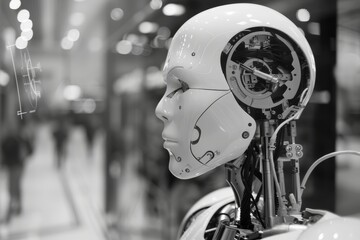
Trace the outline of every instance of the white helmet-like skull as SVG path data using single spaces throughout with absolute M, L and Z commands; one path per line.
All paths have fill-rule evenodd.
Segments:
M 269 119 L 284 120 L 306 105 L 314 88 L 315 80 L 315 64 L 313 55 L 309 45 L 302 33 L 291 21 L 281 14 L 267 7 L 254 4 L 244 4 L 240 3 L 216 7 L 197 14 L 182 25 L 175 35 L 171 43 L 163 71 L 166 85 L 166 92 L 156 108 L 156 114 L 164 123 L 163 137 L 164 141 L 164 148 L 168 150 L 170 157 L 169 169 L 176 177 L 184 179 L 193 178 L 242 155 L 248 147 L 255 133 L 257 120 Z

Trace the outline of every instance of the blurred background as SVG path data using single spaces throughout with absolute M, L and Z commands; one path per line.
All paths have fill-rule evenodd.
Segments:
M 182 218 L 191 205 L 204 194 L 226 185 L 222 167 L 196 179 L 183 181 L 175 179 L 168 171 L 168 155 L 162 148 L 162 123 L 154 116 L 154 108 L 165 90 L 161 71 L 172 36 L 187 19 L 199 12 L 215 6 L 243 1 L 217 0 L 94 0 L 0 0 L 0 139 L 1 143 L 0 188 L 0 239 L 29 239 L 33 240 L 78 239 L 99 240 L 136 239 L 172 240 Z M 314 160 L 329 152 L 347 149 L 360 150 L 360 13 L 360 2 L 356 0 L 258 0 L 250 2 L 271 7 L 291 19 L 303 32 L 314 52 L 317 68 L 316 88 L 309 105 L 298 122 L 297 142 L 304 146 L 301 172 L 304 173 Z M 303 206 L 330 210 L 340 215 L 356 215 L 360 213 L 360 159 L 349 156 L 341 156 L 320 165 L 314 172 L 305 191 Z

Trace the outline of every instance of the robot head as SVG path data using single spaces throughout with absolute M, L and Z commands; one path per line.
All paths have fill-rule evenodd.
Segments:
M 170 157 L 169 169 L 176 177 L 184 179 L 195 177 L 242 155 L 248 147 L 255 133 L 257 121 L 271 119 L 284 120 L 302 109 L 308 101 L 313 90 L 315 81 L 315 64 L 313 55 L 308 43 L 302 33 L 288 18 L 269 8 L 253 4 L 231 4 L 210 9 L 196 15 L 183 24 L 173 38 L 163 70 L 164 78 L 167 85 L 166 92 L 156 108 L 156 114 L 164 123 L 163 137 L 164 141 L 164 148 L 168 150 Z

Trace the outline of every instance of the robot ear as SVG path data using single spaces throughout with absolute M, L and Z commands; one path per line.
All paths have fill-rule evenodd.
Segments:
M 223 50 L 221 57 L 221 62 L 222 70 L 230 87 L 240 106 L 244 108 L 255 120 L 266 119 L 284 119 L 288 117 L 291 106 L 299 106 L 301 95 L 309 85 L 310 73 L 309 64 L 302 50 L 298 44 L 286 34 L 273 28 L 263 27 L 253 27 L 240 32 L 231 38 Z

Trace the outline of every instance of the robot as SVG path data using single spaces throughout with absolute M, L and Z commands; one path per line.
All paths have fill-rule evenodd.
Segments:
M 181 179 L 191 179 L 224 164 L 226 171 L 226 179 L 230 187 L 218 190 L 202 198 L 189 210 L 179 229 L 178 239 L 184 240 L 268 239 L 297 239 L 307 232 L 310 227 L 341 217 L 326 211 L 310 209 L 302 210 L 301 198 L 309 172 L 300 183 L 299 160 L 303 154 L 301 145 L 296 142 L 296 123 L 310 98 L 315 84 L 315 61 L 310 46 L 301 31 L 287 18 L 274 10 L 260 5 L 239 3 L 216 7 L 197 14 L 182 25 L 173 38 L 164 66 L 163 73 L 166 85 L 166 90 L 155 111 L 158 118 L 164 122 L 163 139 L 170 156 L 169 169 L 174 176 Z M 283 167 L 285 163 L 292 166 L 292 189 L 286 189 Z M 339 223 L 339 227 L 359 225 L 359 221 L 349 220 L 349 224 Z M 311 170 L 317 165 L 335 154 L 331 154 L 315 162 Z M 358 152 L 345 152 L 358 155 Z

